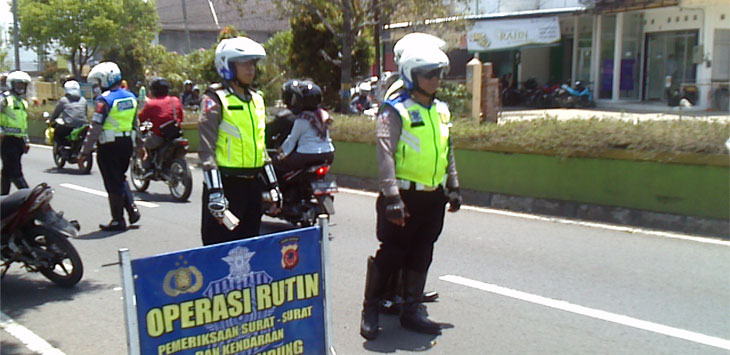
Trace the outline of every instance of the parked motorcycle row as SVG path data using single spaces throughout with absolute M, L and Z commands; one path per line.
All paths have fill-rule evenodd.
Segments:
M 537 108 L 582 108 L 595 107 L 595 103 L 590 88 L 580 81 L 576 81 L 572 86 L 568 83 L 558 84 L 551 84 L 547 83 L 541 86 L 537 82 L 533 77 L 525 81 L 519 89 L 514 87 L 503 88 L 502 93 L 502 106 L 521 106 Z

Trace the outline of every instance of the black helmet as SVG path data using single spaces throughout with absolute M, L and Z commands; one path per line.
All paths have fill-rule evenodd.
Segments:
M 150 83 L 150 89 L 152 93 L 153 97 L 163 97 L 167 95 L 170 87 L 169 83 L 166 78 L 160 77 L 154 77 Z
M 295 114 L 297 114 L 305 110 L 316 110 L 321 102 L 322 98 L 322 91 L 318 85 L 308 80 L 298 80 L 290 80 L 283 84 L 282 89 L 282 99 L 287 108 Z

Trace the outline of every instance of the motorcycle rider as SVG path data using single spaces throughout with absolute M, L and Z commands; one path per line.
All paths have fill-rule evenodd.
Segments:
M 366 110 L 371 108 L 372 102 L 370 99 L 370 94 L 372 87 L 371 83 L 363 82 L 358 85 L 358 92 L 356 96 L 352 99 L 351 103 L 351 107 L 352 113 L 361 113 Z
M 88 106 L 85 98 L 81 96 L 80 85 L 76 80 L 68 80 L 64 85 L 65 96 L 60 98 L 51 116 L 51 120 L 53 123 L 57 117 L 62 117 L 64 124 L 55 126 L 54 140 L 57 142 L 58 146 L 70 146 L 67 136 L 75 129 L 83 126 L 88 123 Z
M 278 203 L 281 201 L 273 168 L 269 163 L 265 142 L 265 118 L 266 112 L 262 93 L 252 88 L 258 60 L 265 58 L 266 52 L 260 44 L 246 37 L 236 37 L 222 40 L 216 47 L 214 62 L 222 83 L 211 85 L 203 96 L 200 107 L 199 126 L 200 141 L 199 154 L 204 174 L 201 232 L 203 245 L 208 245 L 246 238 L 258 235 L 262 214 L 262 193 L 267 187 Z M 221 224 L 228 208 L 241 222 L 231 231 Z M 260 173 L 267 178 L 269 186 L 264 186 L 258 178 Z
M 110 62 L 102 62 L 93 67 L 88 76 L 88 81 L 99 85 L 103 92 L 96 100 L 95 112 L 92 117 L 91 127 L 87 135 L 79 157 L 80 164 L 91 151 L 94 144 L 98 141 L 97 163 L 101 172 L 108 195 L 112 219 L 110 223 L 99 225 L 100 229 L 107 231 L 124 231 L 128 228 L 123 217 L 126 208 L 130 224 L 136 223 L 141 216 L 137 207 L 134 203 L 125 174 L 128 167 L 133 150 L 134 129 L 137 104 L 137 99 L 133 93 L 120 87 L 122 76 L 121 71 L 116 63 Z
M 21 157 L 30 149 L 27 131 L 28 123 L 27 115 L 28 103 L 24 97 L 31 79 L 27 73 L 20 71 L 15 71 L 8 74 L 6 80 L 10 89 L 2 93 L 0 100 L 0 153 L 3 165 L 0 174 L 0 195 L 6 195 L 10 192 L 11 182 L 19 189 L 29 187 L 22 173 Z
M 402 53 L 398 65 L 404 88 L 397 97 L 388 100 L 382 105 L 376 121 L 377 146 L 381 191 L 376 203 L 377 219 L 377 236 L 381 246 L 374 257 L 369 259 L 367 272 L 360 333 L 365 339 L 372 340 L 378 335 L 379 307 L 389 276 L 402 268 L 405 300 L 400 313 L 400 322 L 403 327 L 427 334 L 441 334 L 441 325 L 428 319 L 419 309 L 429 268 L 432 260 L 434 244 L 442 230 L 446 204 L 449 203 L 449 211 L 454 212 L 460 208 L 461 198 L 453 150 L 449 131 L 450 113 L 447 105 L 435 98 L 442 74 L 449 67 L 449 59 L 443 51 L 434 45 L 408 46 Z
M 331 164 L 334 159 L 334 148 L 329 133 L 329 126 L 333 120 L 329 113 L 320 107 L 322 92 L 319 86 L 310 81 L 290 80 L 283 85 L 282 96 L 284 102 L 294 118 L 290 132 L 279 148 L 273 163 L 278 173 L 300 169 L 314 163 L 324 163 Z
M 144 162 L 145 169 L 149 169 L 153 162 L 158 166 L 161 162 L 154 158 L 157 156 L 157 149 L 161 147 L 166 140 L 171 140 L 178 137 L 183 119 L 183 110 L 180 101 L 177 97 L 168 95 L 170 86 L 166 78 L 159 77 L 154 77 L 150 84 L 150 89 L 152 97 L 148 99 L 138 116 L 140 123 L 150 121 L 153 125 L 151 134 L 144 138 L 143 144 L 148 153 Z M 171 132 L 166 135 L 165 132 Z
M 194 102 L 193 83 L 190 79 L 184 81 L 183 86 L 183 92 L 181 93 L 179 98 L 181 103 L 187 108 L 199 104 Z

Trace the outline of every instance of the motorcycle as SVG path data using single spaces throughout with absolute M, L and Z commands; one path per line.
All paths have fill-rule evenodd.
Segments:
M 188 153 L 188 140 L 184 138 L 180 137 L 166 142 L 157 149 L 150 159 L 152 161 L 149 166 L 145 166 L 145 158 L 149 153 L 144 149 L 137 149 L 130 164 L 130 172 L 132 183 L 136 190 L 142 192 L 147 190 L 151 181 L 163 181 L 168 184 L 169 190 L 173 198 L 178 201 L 187 201 L 192 191 L 192 176 L 184 156 Z M 144 138 L 152 134 L 152 123 L 148 121 L 141 124 L 138 131 L 140 137 Z
M 313 164 L 297 170 L 282 173 L 276 172 L 279 186 L 283 199 L 281 207 L 274 201 L 269 190 L 263 193 L 263 210 L 268 216 L 285 220 L 294 225 L 311 226 L 317 224 L 317 217 L 322 214 L 329 216 L 335 213 L 333 202 L 334 198 L 333 194 L 339 190 L 335 181 L 329 178 L 327 174 L 331 165 L 323 162 Z M 279 114 L 273 122 L 267 125 L 266 137 L 268 152 L 271 157 L 276 156 L 278 148 L 291 131 L 292 118 L 289 114 Z
M 80 257 L 74 247 L 67 239 L 77 237 L 80 227 L 77 221 L 67 221 L 63 216 L 63 212 L 55 212 L 50 205 L 54 190 L 48 185 L 43 183 L 32 189 L 21 189 L 0 199 L 1 231 L 0 255 L 2 271 L 0 277 L 4 277 L 12 263 L 21 263 L 25 269 L 31 272 L 39 272 L 49 280 L 62 287 L 71 288 L 81 280 L 83 273 L 83 265 Z
M 595 105 L 590 88 L 583 86 L 582 81 L 576 81 L 574 87 L 570 87 L 567 83 L 562 85 L 559 90 L 555 99 L 559 107 L 564 108 L 583 107 L 595 107 Z
M 46 120 L 47 127 L 45 135 L 48 144 L 52 144 L 52 151 L 54 164 L 59 168 L 63 168 L 67 162 L 73 164 L 78 164 L 80 170 L 85 174 L 89 174 L 93 165 L 92 152 L 88 153 L 85 159 L 80 163 L 78 159 L 87 133 L 89 129 L 89 124 L 85 124 L 72 130 L 65 138 L 69 144 L 59 145 L 54 138 L 57 127 L 66 125 L 64 121 L 60 116 L 54 120 L 50 120 L 50 115 L 44 111 L 43 116 Z

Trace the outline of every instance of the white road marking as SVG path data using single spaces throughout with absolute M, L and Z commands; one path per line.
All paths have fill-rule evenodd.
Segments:
M 109 196 L 106 192 L 93 189 L 77 185 L 66 183 L 62 183 L 60 186 L 79 191 L 99 196 L 107 198 Z M 153 208 L 159 207 L 159 205 L 154 203 L 143 201 L 136 200 L 135 203 L 136 204 L 144 207 Z
M 0 312 L 0 327 L 14 337 L 21 341 L 30 350 L 37 354 L 48 355 L 66 355 L 64 353 L 50 344 L 30 330 L 19 324 L 3 312 Z
M 730 340 L 723 339 L 681 329 L 641 320 L 626 316 L 577 305 L 564 301 L 556 300 L 511 289 L 466 278 L 454 275 L 445 275 L 438 278 L 445 281 L 520 300 L 557 309 L 627 326 L 694 342 L 723 349 L 730 350 Z
M 637 234 L 642 234 L 667 238 L 678 239 L 702 243 L 730 246 L 730 241 L 708 238 L 677 233 L 651 230 L 639 228 L 607 224 L 595 222 L 590 222 L 554 217 L 540 216 L 527 213 L 516 212 L 490 208 L 462 205 L 461 209 L 483 213 L 514 217 L 548 222 L 582 226 L 609 230 Z M 371 197 L 378 197 L 377 193 L 340 187 L 339 191 L 347 193 Z

